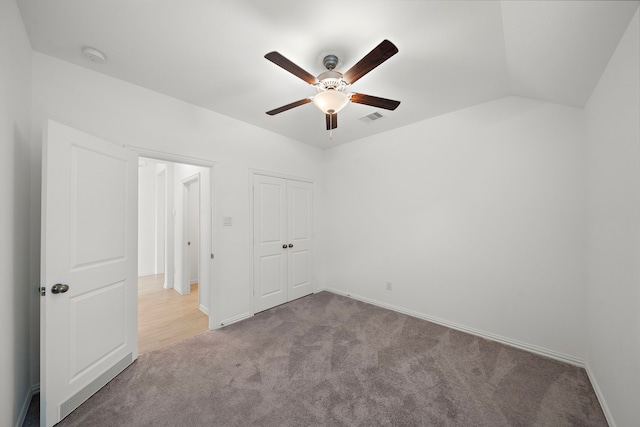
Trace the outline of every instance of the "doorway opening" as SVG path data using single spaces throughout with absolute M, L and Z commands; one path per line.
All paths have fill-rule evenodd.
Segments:
M 207 330 L 210 324 L 211 282 L 210 254 L 212 250 L 211 225 L 211 167 L 140 157 L 139 162 L 138 197 L 138 342 L 139 354 L 160 349 Z

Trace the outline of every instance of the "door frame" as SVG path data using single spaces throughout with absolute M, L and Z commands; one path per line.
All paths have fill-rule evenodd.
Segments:
M 315 201 L 316 193 L 315 182 L 313 179 L 252 168 L 249 168 L 249 190 L 249 219 L 248 223 L 250 240 L 249 251 L 249 258 L 251 261 L 249 264 L 250 279 L 249 288 L 249 293 L 251 301 L 251 317 L 257 313 L 256 308 L 254 282 L 254 243 L 255 239 L 254 234 L 254 176 L 259 175 L 309 183 L 312 187 L 313 193 L 312 208 L 311 212 L 313 248 L 314 259 L 316 255 L 315 247 L 316 231 L 317 225 L 315 219 L 315 212 L 316 206 Z M 313 288 L 314 294 L 317 290 L 317 280 L 315 280 L 315 269 L 312 274 L 313 280 Z
M 139 156 L 156 160 L 174 163 L 179 163 L 208 168 L 210 171 L 209 183 L 210 189 L 210 200 L 211 234 L 209 237 L 211 241 L 211 255 L 217 254 L 219 249 L 217 223 L 217 201 L 215 195 L 220 193 L 217 186 L 220 181 L 218 176 L 219 172 L 219 167 L 217 162 L 216 162 L 170 153 L 134 146 L 126 145 L 123 147 L 138 153 Z M 219 296 L 219 269 L 213 257 L 209 265 L 209 276 L 210 280 L 209 287 L 209 330 L 221 328 L 220 321 L 220 307 L 222 306 Z M 199 268 L 206 268 L 202 264 Z

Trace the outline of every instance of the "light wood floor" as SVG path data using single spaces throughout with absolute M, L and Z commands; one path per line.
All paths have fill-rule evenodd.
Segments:
M 191 285 L 191 293 L 187 295 L 181 295 L 173 289 L 167 289 L 163 287 L 164 275 L 156 275 L 142 276 L 138 278 L 138 336 L 139 354 L 163 348 L 205 331 L 208 330 L 208 316 L 198 309 L 198 284 Z

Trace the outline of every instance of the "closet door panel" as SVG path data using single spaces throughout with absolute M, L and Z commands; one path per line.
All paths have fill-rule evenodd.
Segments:
M 287 280 L 289 301 L 313 293 L 313 260 L 312 253 L 313 231 L 312 223 L 313 201 L 312 183 L 289 180 L 287 184 L 287 231 L 289 247 L 288 252 L 288 269 Z
M 254 305 L 256 313 L 288 301 L 287 278 L 287 261 L 288 249 L 286 240 L 287 226 L 286 218 L 287 214 L 287 183 L 284 179 L 258 175 L 254 175 L 253 192 L 253 231 L 254 236 L 253 265 Z

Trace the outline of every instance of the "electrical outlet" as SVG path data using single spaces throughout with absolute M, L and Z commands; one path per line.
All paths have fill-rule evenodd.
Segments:
M 386 281 L 386 289 L 388 290 L 392 290 L 392 282 L 388 281 Z

